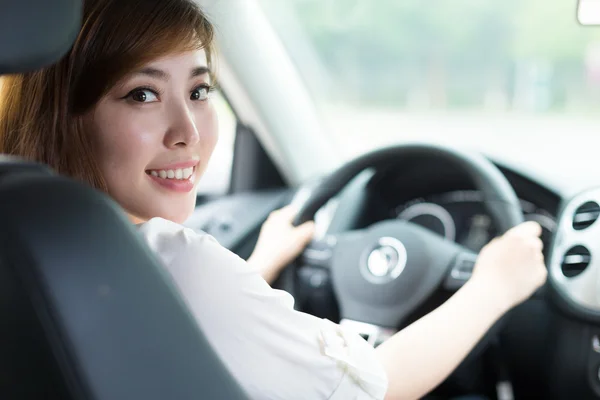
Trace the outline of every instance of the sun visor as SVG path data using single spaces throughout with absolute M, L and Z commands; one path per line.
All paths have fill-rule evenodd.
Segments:
M 58 61 L 71 47 L 79 31 L 81 22 L 82 4 L 81 0 L 0 0 L 0 74 L 6 74 L 31 71 L 48 65 Z

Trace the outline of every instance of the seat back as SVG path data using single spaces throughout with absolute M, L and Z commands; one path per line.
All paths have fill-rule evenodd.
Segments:
M 0 399 L 63 399 L 130 400 L 199 399 L 244 399 L 244 395 L 211 348 L 169 277 L 128 220 L 109 198 L 82 184 L 51 174 L 42 166 L 0 160 L 0 317 L 3 323 L 0 333 Z

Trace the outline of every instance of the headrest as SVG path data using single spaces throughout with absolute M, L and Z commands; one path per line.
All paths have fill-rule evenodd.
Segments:
M 3 154 L 0 154 L 0 179 L 8 175 L 12 175 L 16 173 L 29 173 L 33 172 L 38 173 L 50 174 L 52 173 L 49 167 L 40 163 L 30 162 L 20 157 Z
M 82 0 L 1 0 L 0 5 L 0 74 L 25 72 L 43 67 L 58 61 L 71 47 L 80 29 L 82 9 Z

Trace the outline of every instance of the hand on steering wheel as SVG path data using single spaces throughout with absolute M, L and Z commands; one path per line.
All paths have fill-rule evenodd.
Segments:
M 283 268 L 288 265 L 299 256 L 313 237 L 315 228 L 313 221 L 307 221 L 298 226 L 294 226 L 292 223 L 298 212 L 296 208 L 289 205 L 278 210 L 272 212 L 262 226 L 257 243 L 253 252 L 247 262 L 261 270 L 262 277 L 270 284 L 277 278 Z
M 511 229 L 502 236 L 493 240 L 482 249 L 478 257 L 471 280 L 482 286 L 491 297 L 496 298 L 500 309 L 506 311 L 524 301 L 546 282 L 547 272 L 544 261 L 542 241 L 540 237 L 542 229 L 538 223 L 530 221 L 521 224 Z

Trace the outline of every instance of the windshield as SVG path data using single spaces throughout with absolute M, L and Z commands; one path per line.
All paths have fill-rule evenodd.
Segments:
M 600 137 L 596 132 L 600 122 L 600 28 L 579 26 L 576 16 L 577 1 L 571 0 L 430 0 L 260 0 L 261 6 L 280 37 L 315 100 L 326 123 L 347 155 L 352 156 L 377 146 L 409 140 L 428 140 L 474 147 L 493 153 L 511 154 L 512 158 L 551 155 L 554 163 L 556 154 L 566 150 L 562 139 L 579 135 L 587 141 L 577 143 L 579 154 L 595 156 Z

